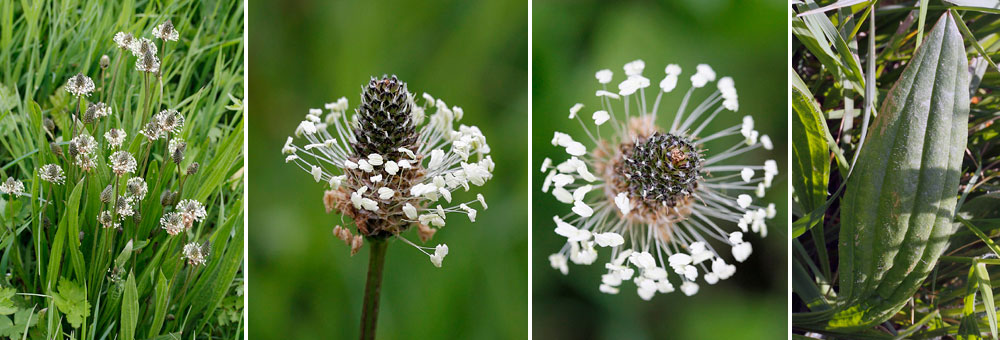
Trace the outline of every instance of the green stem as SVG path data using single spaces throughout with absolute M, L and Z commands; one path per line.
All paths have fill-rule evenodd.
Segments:
M 378 310 L 383 272 L 387 247 L 387 242 L 385 238 L 368 239 L 371 251 L 369 260 L 369 264 L 362 309 L 360 337 L 361 340 L 369 340 L 375 338 L 376 325 L 378 314 Z

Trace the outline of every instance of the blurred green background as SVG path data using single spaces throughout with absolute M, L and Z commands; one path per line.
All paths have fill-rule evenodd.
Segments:
M 736 276 L 714 286 L 703 284 L 699 293 L 689 298 L 678 292 L 657 296 L 649 303 L 636 296 L 634 284 L 626 283 L 619 295 L 599 294 L 600 275 L 609 253 L 604 250 L 595 266 L 571 265 L 568 277 L 549 267 L 547 256 L 559 249 L 566 240 L 553 232 L 552 212 L 565 213 L 571 208 L 539 190 L 544 174 L 537 171 L 546 156 L 558 162 L 567 158 L 564 152 L 549 143 L 555 129 L 586 140 L 578 123 L 567 120 L 568 109 L 576 102 L 585 103 L 585 121 L 601 106 L 593 92 L 600 88 L 593 74 L 604 67 L 615 72 L 614 86 L 623 79 L 622 65 L 639 58 L 646 60 L 646 76 L 650 78 L 655 92 L 667 63 L 678 63 L 684 70 L 677 91 L 663 97 L 660 125 L 669 124 L 672 114 L 664 114 L 676 108 L 691 82 L 687 80 L 698 63 L 709 63 L 720 76 L 733 76 L 740 99 L 739 114 L 720 115 L 712 126 L 719 129 L 738 124 L 744 114 L 754 115 L 757 130 L 770 135 L 776 144 L 773 151 L 758 150 L 743 157 L 743 164 L 762 164 L 764 159 L 775 159 L 783 172 L 787 167 L 788 43 L 786 2 L 769 0 L 613 1 L 533 1 L 533 93 L 533 241 L 532 257 L 533 334 L 536 339 L 783 339 L 787 337 L 788 294 L 787 289 L 787 173 L 780 174 L 765 200 L 777 203 L 778 217 L 768 222 L 770 233 L 764 241 L 756 235 L 747 237 L 755 249 L 748 261 L 737 265 Z M 695 92 L 707 96 L 711 91 Z
M 397 240 L 389 245 L 377 332 L 380 339 L 522 339 L 527 337 L 527 163 L 527 6 L 525 1 L 290 1 L 251 1 L 249 63 L 253 71 L 249 89 L 251 104 L 248 160 L 250 165 L 249 269 L 251 293 L 248 335 L 255 339 L 336 339 L 357 337 L 367 261 L 367 246 L 352 259 L 346 246 L 330 233 L 341 217 L 325 213 L 321 199 L 324 188 L 295 166 L 284 162 L 281 146 L 310 108 L 318 108 L 343 96 L 349 99 L 352 112 L 358 103 L 360 91 L 372 75 L 397 74 L 416 94 L 427 92 L 465 110 L 464 124 L 479 125 L 488 139 L 496 166 L 493 180 L 481 188 L 491 209 L 482 211 L 474 224 L 457 214 L 429 245 L 448 243 L 450 251 L 443 268 L 435 268 L 426 256 Z M 475 199 L 475 192 L 462 193 L 455 200 Z M 414 230 L 405 235 L 418 243 Z

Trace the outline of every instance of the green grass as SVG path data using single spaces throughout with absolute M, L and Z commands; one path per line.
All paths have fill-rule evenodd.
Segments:
M 0 144 L 0 181 L 10 177 L 24 181 L 27 193 L 21 196 L 2 195 L 0 228 L 0 296 L 0 337 L 97 339 L 204 338 L 242 338 L 243 246 L 243 142 L 244 130 L 243 83 L 243 3 L 234 1 L 24 1 L 0 2 Z M 101 201 L 101 190 L 117 180 L 122 184 L 111 187 L 123 193 L 125 181 L 132 176 L 143 177 L 148 184 L 148 195 L 136 204 L 137 216 L 122 221 L 121 230 L 101 227 L 96 216 L 109 205 Z M 174 164 L 167 155 L 167 139 L 150 142 L 138 132 L 154 112 L 175 108 L 186 118 L 182 130 L 170 136 L 183 138 L 188 144 L 181 164 Z M 160 80 L 134 70 L 135 58 L 117 48 L 111 38 L 119 30 L 152 39 L 159 48 L 163 74 Z M 174 204 L 161 205 L 161 193 L 177 192 L 181 199 L 192 199 L 204 203 L 208 217 L 174 237 L 161 230 L 160 217 L 175 209 Z M 138 171 L 116 179 L 107 163 L 111 152 L 103 135 L 111 127 L 124 130 L 128 135 L 122 148 L 138 159 Z M 67 141 L 83 131 L 97 139 L 96 168 L 86 173 L 70 161 Z M 97 90 L 80 102 L 63 89 L 67 79 L 80 72 L 94 79 Z M 108 102 L 114 113 L 91 125 L 70 118 L 92 102 Z M 193 267 L 182 258 L 182 248 L 186 242 L 208 243 L 209 253 L 206 264 Z M 152 37 L 150 30 L 170 18 L 180 33 L 180 41 L 164 43 Z M 58 163 L 67 173 L 64 185 L 40 181 L 39 167 Z M 99 62 L 102 55 L 110 56 L 111 66 L 102 72 Z M 201 164 L 196 173 L 184 174 L 191 163 Z M 49 145 L 54 142 L 63 157 Z
M 867 125 L 875 116 L 890 87 L 894 84 L 934 20 L 947 11 L 952 11 L 965 37 L 965 44 L 972 71 L 971 106 L 968 144 L 963 162 L 961 186 L 955 194 L 959 199 L 955 234 L 951 236 L 949 247 L 908 305 L 880 327 L 847 334 L 827 334 L 835 337 L 888 339 L 905 337 L 918 339 L 949 336 L 961 338 L 996 337 L 997 322 L 994 300 L 1000 272 L 996 269 L 998 249 L 992 240 L 1000 234 L 996 177 L 1000 175 L 1000 131 L 994 122 L 1000 117 L 1000 74 L 994 65 L 1000 50 L 1000 36 L 995 32 L 1000 22 L 994 10 L 957 7 L 947 1 L 927 0 L 896 3 L 867 1 L 819 14 L 792 18 L 793 33 L 792 70 L 795 74 L 795 118 L 810 128 L 793 132 L 795 172 L 792 176 L 796 191 L 793 207 L 793 234 L 795 238 L 793 289 L 793 313 L 823 310 L 836 299 L 838 268 L 839 203 L 844 183 L 867 131 Z M 807 1 L 796 7 L 796 13 L 834 3 L 830 1 Z M 794 333 L 803 334 L 807 330 L 796 327 Z M 793 315 L 793 321 L 805 314 Z

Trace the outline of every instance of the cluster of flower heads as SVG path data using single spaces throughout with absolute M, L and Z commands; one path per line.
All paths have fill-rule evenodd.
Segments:
M 124 183 L 124 188 L 120 190 L 110 183 L 101 193 L 101 201 L 106 204 L 111 203 L 109 210 L 102 210 L 96 220 L 106 228 L 121 228 L 121 223 L 115 220 L 116 215 L 122 221 L 138 212 L 138 206 L 148 193 L 148 185 L 142 177 L 129 177 Z M 179 136 L 184 123 L 184 117 L 177 110 L 167 109 L 152 116 L 150 121 L 139 133 L 146 137 L 150 143 L 159 139 L 174 136 L 168 143 L 168 152 L 175 163 L 180 164 L 186 144 Z M 129 152 L 121 149 L 128 135 L 123 129 L 110 128 L 103 135 L 111 152 L 107 163 L 117 183 L 136 172 L 138 167 L 137 159 Z M 196 200 L 185 199 L 176 204 L 174 211 L 165 213 L 161 220 L 161 226 L 172 236 L 191 228 L 194 222 L 203 221 L 207 215 L 204 205 Z M 129 33 L 118 32 L 113 41 L 121 48 L 130 52 L 137 57 L 136 70 L 143 72 L 159 72 L 160 62 L 156 56 L 157 48 L 150 39 L 136 38 Z M 79 134 L 72 137 L 68 144 L 69 154 L 73 162 L 85 173 L 96 168 L 98 157 L 102 152 L 95 138 L 82 129 Z M 82 73 L 69 78 L 65 86 L 66 91 L 82 100 L 96 90 L 93 80 Z M 191 265 L 198 266 L 206 263 L 209 252 L 208 242 L 202 245 L 193 242 L 185 245 L 181 255 Z M 52 185 L 64 185 L 67 176 L 60 164 L 45 164 L 39 168 L 39 178 Z M 85 126 L 112 114 L 111 106 L 101 102 L 89 103 L 81 118 Z M 154 28 L 152 34 L 165 41 L 176 41 L 180 37 L 169 20 Z M 0 186 L 0 193 L 16 196 L 24 195 L 24 183 L 9 176 Z M 63 155 L 58 143 L 52 142 L 52 151 L 58 155 Z M 190 174 L 197 171 L 197 163 L 192 163 L 186 172 Z M 105 55 L 100 62 L 103 69 L 108 66 L 108 59 Z M 48 121 L 45 128 L 52 130 L 55 126 Z M 113 280 L 117 272 L 111 271 Z
M 342 240 L 356 253 L 362 244 L 363 237 L 397 237 L 429 256 L 434 266 L 439 266 L 448 252 L 448 246 L 420 247 L 399 235 L 413 223 L 417 226 L 419 238 L 426 243 L 440 227 L 444 227 L 448 213 L 460 213 L 475 221 L 478 211 L 471 206 L 477 203 L 484 209 L 488 207 L 482 194 L 467 202 L 454 202 L 452 193 L 460 188 L 467 191 L 473 186 L 483 186 L 492 176 L 494 166 L 485 137 L 477 127 L 464 125 L 454 126 L 465 114 L 460 107 L 450 107 L 443 101 L 424 93 L 422 104 L 394 77 L 373 78 L 362 94 L 362 102 L 355 115 L 347 117 L 348 102 L 345 97 L 326 105 L 326 116 L 322 109 L 311 109 L 295 131 L 295 135 L 305 139 L 306 145 L 295 145 L 293 137 L 289 137 L 282 150 L 288 162 L 296 164 L 316 181 L 328 184 L 330 189 L 323 195 L 327 212 L 335 210 L 353 219 L 360 235 L 353 235 L 351 230 L 338 226 L 334 228 L 334 235 Z M 437 203 L 443 199 L 450 207 Z
M 185 121 L 184 116 L 176 110 L 172 109 L 166 109 L 152 116 L 152 119 L 144 127 L 140 132 L 144 136 L 150 141 L 154 141 L 163 138 L 168 138 L 171 134 L 176 135 L 180 133 Z
M 728 247 L 733 260 L 743 262 L 752 253 L 752 245 L 743 238 L 748 233 L 768 234 L 765 220 L 775 216 L 775 205 L 758 206 L 751 195 L 762 199 L 778 172 L 776 161 L 768 160 L 761 165 L 728 164 L 732 158 L 758 148 L 773 149 L 772 140 L 755 130 L 752 117 L 745 116 L 741 124 L 717 131 L 709 131 L 709 123 L 724 111 L 737 112 L 739 104 L 733 78 L 723 77 L 716 82 L 717 90 L 693 108 L 688 104 L 695 92 L 717 79 L 711 66 L 700 64 L 690 78 L 691 88 L 686 92 L 669 128 L 662 131 L 656 124 L 661 97 L 676 88 L 682 69 L 677 65 L 668 65 L 652 106 L 647 105 L 646 89 L 651 81 L 642 75 L 646 63 L 638 59 L 623 66 L 626 79 L 618 84 L 618 92 L 607 89 L 613 78 L 612 70 L 600 70 L 595 75 L 602 89 L 595 91 L 603 106 L 591 115 L 595 128 L 590 128 L 580 116 L 584 104 L 576 104 L 569 111 L 569 118 L 579 121 L 593 145 L 593 150 L 565 133 L 555 132 L 552 144 L 563 148 L 570 158 L 556 165 L 546 157 L 540 170 L 547 173 L 542 186 L 543 192 L 551 192 L 557 200 L 572 206 L 572 214 L 554 217 L 555 233 L 566 238 L 565 247 L 549 257 L 551 266 L 568 275 L 568 261 L 586 266 L 597 261 L 599 248 L 611 248 L 599 291 L 617 295 L 623 282 L 632 280 L 641 299 L 649 300 L 657 293 L 673 293 L 676 282 L 683 293 L 690 296 L 699 292 L 698 278 L 712 285 L 733 275 L 737 267 L 725 260 L 713 243 Z M 722 143 L 732 136 L 741 136 L 720 152 L 705 153 L 705 142 Z M 602 134 L 601 128 L 611 124 L 612 135 Z
M 207 215 L 204 205 L 195 200 L 186 199 L 179 202 L 175 207 L 175 211 L 167 213 L 161 218 L 161 226 L 169 235 L 177 235 L 191 228 L 194 222 L 200 222 L 204 220 Z
M 153 41 L 147 38 L 139 38 L 134 36 L 130 33 L 122 32 L 117 32 L 114 37 L 113 40 L 120 49 L 128 51 L 137 58 L 135 66 L 136 70 L 142 72 L 155 73 L 159 72 L 161 62 L 157 55 L 158 50 Z M 170 20 L 153 28 L 151 33 L 156 38 L 166 41 L 176 41 L 179 37 L 179 33 L 174 27 Z

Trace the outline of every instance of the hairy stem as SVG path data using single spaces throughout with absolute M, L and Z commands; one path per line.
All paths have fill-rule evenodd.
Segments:
M 373 238 L 368 239 L 371 251 L 369 260 L 369 264 L 362 309 L 360 337 L 361 340 L 369 340 L 375 338 L 376 325 L 378 314 L 378 310 L 383 272 L 387 247 L 387 241 L 383 238 Z

